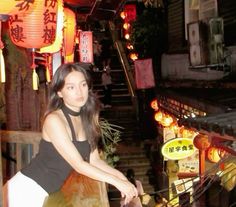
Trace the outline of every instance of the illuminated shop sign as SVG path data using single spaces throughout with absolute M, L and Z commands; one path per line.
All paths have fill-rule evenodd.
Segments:
M 194 153 L 196 149 L 193 144 L 193 140 L 188 138 L 175 138 L 168 141 L 163 145 L 162 150 L 162 155 L 166 158 L 170 160 L 178 160 L 186 158 L 190 156 Z

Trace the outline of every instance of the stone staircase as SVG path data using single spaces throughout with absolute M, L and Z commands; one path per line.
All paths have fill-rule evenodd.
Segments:
M 126 174 L 126 171 L 130 168 L 134 169 L 136 179 L 140 180 L 142 183 L 144 190 L 145 193 L 149 193 L 154 192 L 154 186 L 150 184 L 149 179 L 150 181 L 149 175 L 151 171 L 151 167 L 150 162 L 146 155 L 146 153 L 143 149 L 141 143 L 133 141 L 135 142 L 133 144 L 124 142 L 121 142 L 117 148 L 117 155 L 118 153 L 120 159 L 118 163 L 117 164 L 116 168 L 125 174 Z M 109 185 L 108 192 L 110 203 L 110 207 L 119 207 L 120 205 L 120 192 L 113 186 Z
M 120 159 L 116 166 L 117 169 L 126 174 L 127 169 L 132 168 L 134 169 L 137 178 L 142 182 L 145 193 L 153 192 L 154 188 L 149 182 L 149 174 L 151 167 L 150 162 L 146 155 L 143 145 L 140 129 L 140 123 L 138 123 L 137 117 L 135 109 L 132 104 L 132 98 L 129 92 L 124 72 L 121 65 L 118 55 L 117 50 L 112 51 L 111 68 L 111 74 L 113 83 L 112 94 L 112 108 L 102 110 L 100 116 L 106 119 L 109 123 L 117 125 L 122 127 L 121 132 L 121 141 L 118 145 L 116 154 L 118 155 Z M 102 99 L 103 95 L 103 89 L 101 83 L 101 78 L 102 72 L 100 67 L 100 71 L 92 72 L 94 91 L 97 93 L 98 97 Z M 110 201 L 110 207 L 120 207 L 120 193 L 114 186 L 108 185 L 108 193 Z

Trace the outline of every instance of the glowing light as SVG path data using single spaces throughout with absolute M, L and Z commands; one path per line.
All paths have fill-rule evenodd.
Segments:
M 125 39 L 128 40 L 130 39 L 130 34 L 126 33 L 125 35 Z
M 123 26 L 124 29 L 127 30 L 130 28 L 130 24 L 128 23 L 124 23 Z
M 151 100 L 151 105 L 150 103 L 151 108 L 157 111 L 159 109 L 157 100 L 155 98 L 152 102 Z
M 123 19 L 125 19 L 127 15 L 126 16 L 126 12 L 122 11 L 120 14 L 120 17 Z
M 131 53 L 130 55 L 130 59 L 134 61 L 138 59 L 138 54 L 136 53 Z
M 160 111 L 159 111 L 155 113 L 154 118 L 157 122 L 160 122 L 162 120 L 163 116 L 162 112 Z

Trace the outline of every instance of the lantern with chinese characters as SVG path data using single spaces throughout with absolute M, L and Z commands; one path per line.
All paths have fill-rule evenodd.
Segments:
M 30 0 L 1 0 L 0 3 L 0 14 L 8 15 L 17 14 L 23 13 L 27 11 L 31 11 L 33 7 L 34 1 Z
M 63 35 L 64 17 L 64 13 L 63 0 L 58 0 L 57 19 L 57 23 L 55 40 L 51 45 L 44 47 L 40 48 L 39 53 L 46 53 L 46 76 L 47 82 L 49 82 L 51 81 L 52 73 L 52 57 L 51 59 L 52 53 L 55 53 L 61 50 L 63 42 Z
M 58 7 L 57 1 L 39 0 L 35 0 L 33 12 L 27 12 L 23 14 L 12 15 L 9 19 L 9 24 L 10 36 L 13 43 L 18 46 L 26 48 L 39 48 L 47 46 L 53 43 L 55 39 L 57 19 L 57 5 Z
M 193 142 L 195 147 L 199 149 L 200 150 L 205 150 L 210 147 L 211 143 L 209 137 L 207 135 L 199 133 L 199 134 L 194 137 L 194 141 Z
M 48 46 L 40 48 L 40 53 L 55 53 L 59 51 L 62 47 L 63 41 L 63 35 L 64 13 L 63 0 L 58 0 L 57 18 L 57 23 L 56 32 L 55 41 L 51 44 Z
M 33 8 L 33 1 L 25 0 L 1 0 L 0 3 L 0 74 L 1 82 L 5 82 L 5 64 L 3 56 L 2 51 L 4 47 L 3 43 L 1 40 L 1 22 L 4 18 L 5 21 L 8 17 L 8 15 L 18 14 L 31 11 Z
M 57 0 L 35 0 L 34 4 L 34 8 L 32 12 L 27 12 L 23 14 L 12 15 L 9 19 L 9 24 L 10 36 L 13 43 L 18 46 L 26 48 L 33 49 L 32 51 L 35 51 L 35 49 L 47 46 L 51 44 L 55 41 L 56 28 L 57 22 L 57 13 L 58 5 Z M 35 56 L 33 52 L 32 68 L 33 70 L 33 89 L 36 90 L 38 89 L 38 78 L 37 74 L 35 70 L 36 66 L 34 62 L 34 58 Z
M 69 58 L 67 61 L 66 57 L 70 57 L 74 52 L 75 43 L 76 33 L 76 20 L 75 13 L 71 10 L 67 8 L 64 8 L 64 20 L 65 18 L 64 27 L 63 40 L 64 40 L 63 44 L 64 52 L 65 62 L 69 62 L 71 58 Z

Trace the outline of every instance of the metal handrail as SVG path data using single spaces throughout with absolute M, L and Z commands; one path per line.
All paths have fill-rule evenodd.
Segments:
M 112 37 L 114 44 L 118 52 L 120 61 L 121 61 L 122 66 L 124 71 L 128 86 L 128 89 L 133 99 L 134 98 L 136 97 L 135 90 L 135 84 L 132 72 L 130 66 L 130 65 L 126 56 L 126 54 L 123 47 L 122 43 L 119 39 L 118 41 L 117 32 L 116 34 L 114 23 L 110 21 L 109 24 Z

